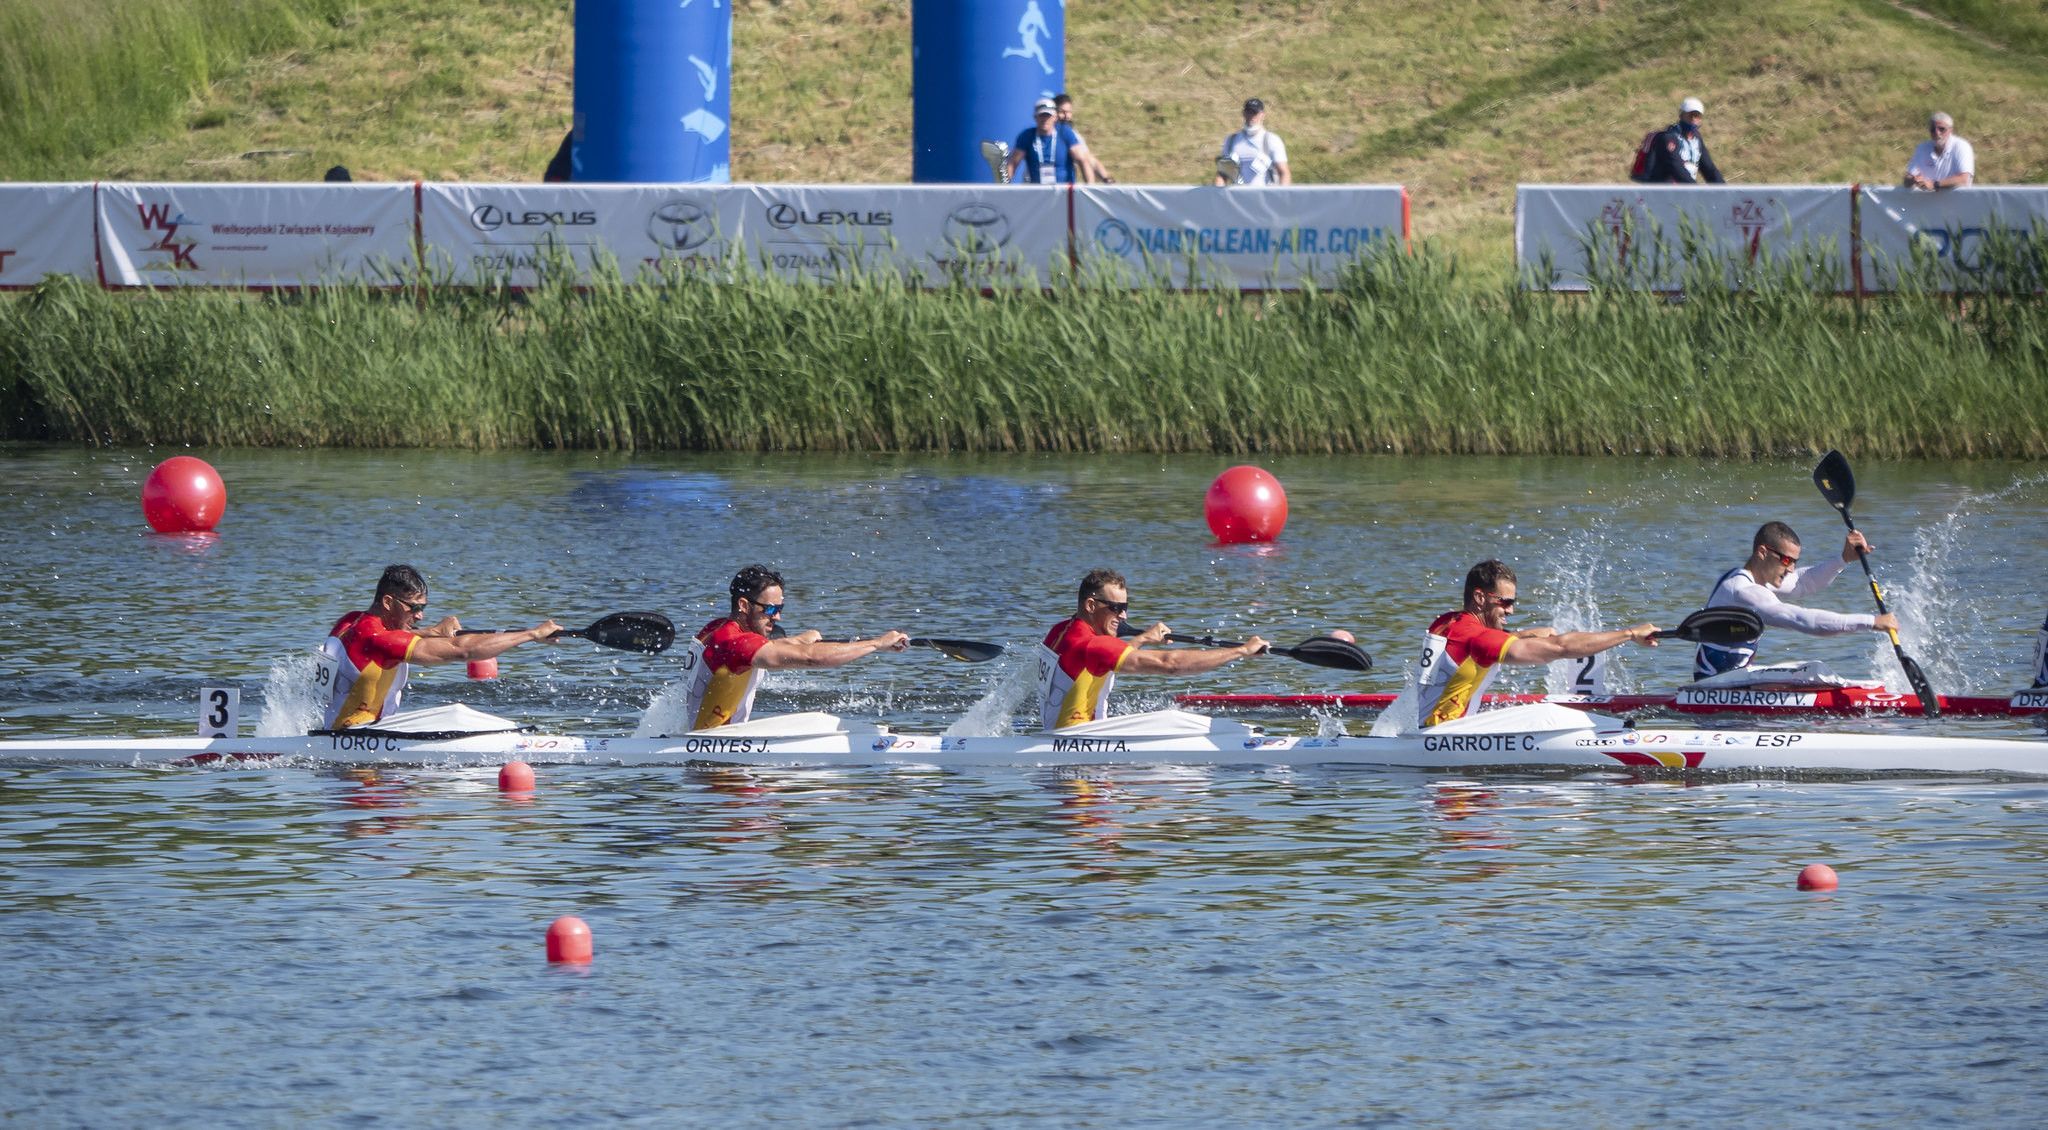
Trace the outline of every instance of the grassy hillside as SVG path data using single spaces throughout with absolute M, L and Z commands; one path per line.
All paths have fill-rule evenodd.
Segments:
M 1414 192 L 1417 231 L 1457 251 L 1479 279 L 1506 277 L 1515 182 L 1618 180 L 1642 131 L 1670 120 L 1682 95 L 1705 99 L 1709 145 L 1732 180 L 1751 183 L 1895 180 L 1933 108 L 1954 113 L 1988 183 L 2048 182 L 2048 136 L 2037 109 L 2048 93 L 2048 0 L 1716 0 L 1442 0 L 1438 4 L 1077 0 L 1068 7 L 1068 75 L 1089 140 L 1122 182 L 1200 183 L 1244 96 L 1264 96 L 1302 182 L 1403 182 Z M 567 0 L 0 0 L 0 178 L 311 179 L 336 162 L 369 179 L 535 180 L 569 122 L 573 41 Z M 737 180 L 903 183 L 911 170 L 908 0 L 735 0 L 734 169 Z

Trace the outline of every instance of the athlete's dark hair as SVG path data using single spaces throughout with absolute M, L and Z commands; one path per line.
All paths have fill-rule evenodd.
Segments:
M 1092 596 L 1099 597 L 1104 587 L 1113 584 L 1128 588 L 1126 580 L 1120 573 L 1107 569 L 1095 569 L 1086 574 L 1080 583 L 1078 590 L 1077 605 Z
M 1061 92 L 1054 96 L 1054 101 L 1056 106 L 1060 104 L 1070 104 L 1074 101 L 1070 93 Z
M 396 564 L 386 567 L 381 575 L 375 591 L 375 600 L 390 595 L 402 598 L 414 595 L 425 596 L 428 591 L 427 584 L 419 571 L 410 565 Z
M 1464 588 L 1464 602 L 1468 607 L 1472 602 L 1474 593 L 1484 591 L 1490 594 L 1500 581 L 1516 582 L 1516 575 L 1510 566 L 1496 559 L 1487 559 L 1473 566 L 1467 575 Z
M 1753 540 L 1753 546 L 1761 545 L 1767 548 L 1786 543 L 1796 547 L 1803 545 L 1797 534 L 1785 523 L 1778 521 L 1773 521 L 1762 524 L 1757 531 Z
M 737 613 L 740 599 L 754 600 L 769 587 L 783 587 L 785 583 L 780 573 L 763 564 L 754 564 L 741 569 L 733 578 L 729 586 L 731 600 L 730 611 Z

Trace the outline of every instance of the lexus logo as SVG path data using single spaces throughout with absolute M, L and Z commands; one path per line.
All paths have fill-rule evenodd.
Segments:
M 892 214 L 887 211 L 872 211 L 864 212 L 829 209 L 808 213 L 787 203 L 777 202 L 766 207 L 765 218 L 770 225 L 783 231 L 796 226 L 825 226 L 846 225 L 888 227 L 892 224 Z
M 486 232 L 495 231 L 505 226 L 593 226 L 598 222 L 594 211 L 579 211 L 573 212 L 538 210 L 512 211 L 493 204 L 481 204 L 470 213 L 470 222 L 477 230 Z

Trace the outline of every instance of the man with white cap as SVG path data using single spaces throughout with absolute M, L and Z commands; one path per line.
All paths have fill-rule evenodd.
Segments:
M 1035 125 L 1019 134 L 1005 164 L 1004 179 L 1011 183 L 1051 185 L 1076 182 L 1076 163 L 1093 159 L 1071 126 L 1057 120 L 1057 106 L 1052 98 L 1039 98 L 1034 105 Z M 1021 178 L 1017 175 L 1020 164 L 1025 172 Z
M 1253 97 L 1243 104 L 1244 128 L 1226 138 L 1219 156 L 1214 185 L 1290 185 L 1292 181 L 1286 148 L 1280 137 L 1265 128 L 1266 107 L 1262 99 Z
M 1678 122 L 1657 135 L 1653 143 L 1651 167 L 1642 179 L 1649 183 L 1696 184 L 1702 182 L 1720 184 L 1726 182 L 1704 145 L 1701 129 L 1704 113 L 1703 103 L 1698 98 L 1688 97 L 1681 102 Z
M 1904 180 L 1904 187 L 1928 191 L 1970 186 L 1974 179 L 1974 150 L 1968 141 L 1955 135 L 1952 116 L 1943 112 L 1935 112 L 1929 119 L 1930 140 L 1919 143 L 1909 163 Z

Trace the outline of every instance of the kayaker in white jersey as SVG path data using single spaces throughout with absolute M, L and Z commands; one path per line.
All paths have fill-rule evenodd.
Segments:
M 1236 647 L 1169 651 L 1140 650 L 1166 642 L 1171 630 L 1163 621 L 1128 639 L 1118 637 L 1129 608 L 1129 594 L 1124 576 L 1111 570 L 1097 568 L 1080 581 L 1075 615 L 1053 626 L 1038 648 L 1041 728 L 1052 730 L 1105 717 L 1106 700 L 1118 673 L 1192 674 L 1206 672 L 1266 650 L 1268 643 L 1255 635 Z
M 1705 607 L 1742 607 L 1755 612 L 1766 627 L 1784 627 L 1814 636 L 1835 636 L 1860 631 L 1892 631 L 1898 627 L 1894 614 L 1842 613 L 1804 607 L 1784 599 L 1811 597 L 1839 576 L 1846 564 L 1857 559 L 1857 550 L 1872 550 L 1861 531 L 1852 530 L 1846 535 L 1840 557 L 1799 569 L 1802 546 L 1797 534 L 1784 522 L 1772 521 L 1760 526 L 1752 540 L 1752 551 L 1746 563 L 1721 575 Z M 1757 649 L 1756 642 L 1738 645 L 1700 644 L 1695 657 L 1695 680 L 1750 666 Z

